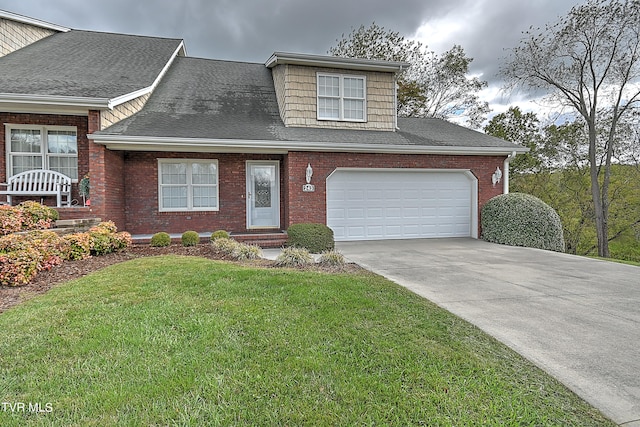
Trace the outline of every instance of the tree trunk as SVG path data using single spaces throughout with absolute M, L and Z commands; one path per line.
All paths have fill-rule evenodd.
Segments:
M 592 200 L 593 200 L 598 249 L 598 256 L 607 258 L 610 256 L 608 238 L 608 213 L 608 209 L 604 206 L 598 176 L 599 169 L 596 160 L 596 131 L 595 124 L 589 122 L 589 157 Z

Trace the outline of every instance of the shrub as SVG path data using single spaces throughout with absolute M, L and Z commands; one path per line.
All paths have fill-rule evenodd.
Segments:
M 117 228 L 111 220 L 106 222 L 103 222 L 94 227 L 90 228 L 88 232 L 91 240 L 91 254 L 96 255 L 102 255 L 114 252 L 128 247 L 131 243 L 131 235 L 126 232 L 116 233 Z
M 340 253 L 334 250 L 329 250 L 331 251 L 326 251 L 322 253 L 319 259 L 319 263 L 326 266 L 342 266 L 345 264 L 345 260 L 344 256 Z
M 4 205 L 0 205 L 0 235 L 5 235 L 20 231 L 22 230 L 23 218 L 23 213 L 19 210 L 14 207 Z
M 231 253 L 231 256 L 238 260 L 254 260 L 262 257 L 262 249 L 258 246 L 238 243 Z
M 313 258 L 308 250 L 304 248 L 292 247 L 288 247 L 283 249 L 276 259 L 276 265 L 284 267 L 293 267 L 304 266 L 310 264 L 314 262 Z
M 19 286 L 29 283 L 38 272 L 38 253 L 36 249 L 32 248 L 27 248 L 5 253 L 0 253 L 0 285 L 9 286 Z
M 67 260 L 81 260 L 90 257 L 91 245 L 91 237 L 86 233 L 65 234 L 62 238 L 69 243 L 69 250 L 67 256 Z
M 555 210 L 541 200 L 531 195 L 520 193 L 511 193 L 497 196 L 488 201 L 482 209 L 482 237 L 485 241 L 515 246 L 522 246 L 562 252 L 564 248 L 563 228 L 559 217 Z
M 223 230 L 218 230 L 213 232 L 210 238 L 211 241 L 222 238 L 227 239 L 231 238 L 230 237 L 229 233 L 227 231 Z
M 26 201 L 16 206 L 22 213 L 22 220 L 23 222 L 22 229 L 25 230 L 46 229 L 50 227 L 53 222 L 59 219 L 59 215 L 56 210 L 33 201 Z
M 170 245 L 171 243 L 171 238 L 169 234 L 165 232 L 158 232 L 153 235 L 150 242 L 150 246 L 155 247 L 165 247 Z
M 183 233 L 181 237 L 181 241 L 183 246 L 195 246 L 200 242 L 200 238 L 199 234 L 195 231 L 187 231 Z
M 287 245 L 291 247 L 305 248 L 312 253 L 320 253 L 327 250 L 332 250 L 335 245 L 333 232 L 330 228 L 323 224 L 311 223 L 302 223 L 300 224 L 294 224 L 289 227 L 287 231 L 288 236 Z
M 215 250 L 224 254 L 232 256 L 233 252 L 240 243 L 232 239 L 224 238 L 219 238 L 212 241 L 211 244 L 214 249 Z

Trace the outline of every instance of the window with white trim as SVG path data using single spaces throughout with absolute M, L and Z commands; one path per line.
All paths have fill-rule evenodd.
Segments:
M 159 211 L 215 211 L 219 210 L 218 189 L 218 160 L 158 159 Z
M 318 120 L 325 120 L 348 121 L 362 122 L 366 121 L 366 80 L 365 76 L 346 75 L 317 73 L 317 116 Z
M 7 176 L 12 176 L 21 172 L 36 169 L 42 169 L 53 170 L 65 174 L 76 182 L 78 178 L 78 154 L 77 131 L 76 127 L 56 126 L 18 125 L 6 125 Z

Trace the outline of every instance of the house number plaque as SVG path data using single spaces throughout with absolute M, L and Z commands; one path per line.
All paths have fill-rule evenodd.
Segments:
M 304 185 L 303 186 L 303 192 L 314 192 L 315 190 L 315 186 L 311 184 L 306 184 Z

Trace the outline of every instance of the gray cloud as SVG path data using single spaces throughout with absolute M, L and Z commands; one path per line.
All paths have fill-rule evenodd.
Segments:
M 565 14 L 578 0 L 412 0 L 268 0 L 111 0 L 107 2 L 89 2 L 85 0 L 22 0 L 18 3 L 10 0 L 0 0 L 0 8 L 72 28 L 185 39 L 189 56 L 255 62 L 264 62 L 274 50 L 318 54 L 324 54 L 341 36 L 362 25 L 367 26 L 373 22 L 411 38 L 423 24 L 437 23 L 440 31 L 424 41 L 434 50 L 439 53 L 459 43 L 473 59 L 472 72 L 480 74 L 493 88 L 501 86 L 498 70 L 509 48 L 516 46 L 521 34 L 531 26 L 542 26 Z

